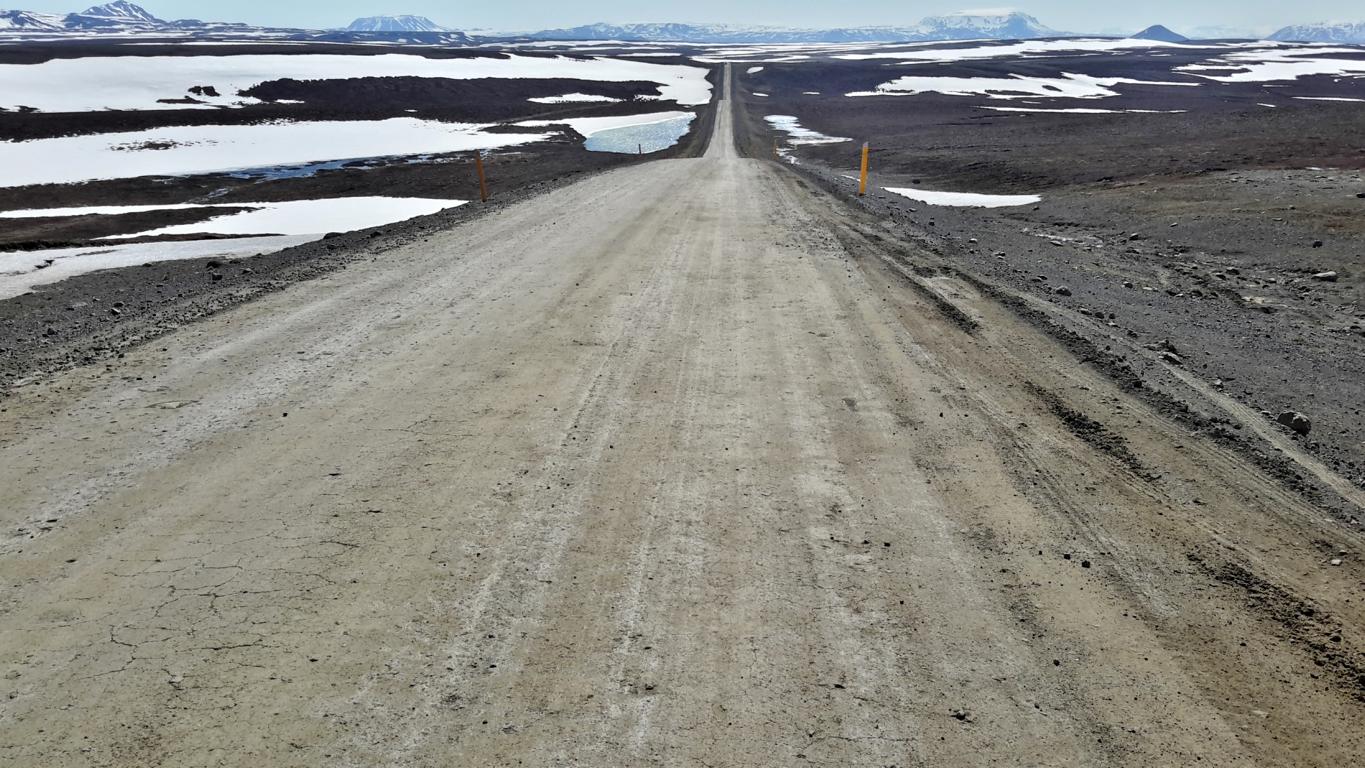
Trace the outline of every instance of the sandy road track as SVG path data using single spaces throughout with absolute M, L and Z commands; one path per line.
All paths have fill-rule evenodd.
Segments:
M 614 170 L 182 329 L 106 369 L 78 370 L 7 400 L 0 426 L 0 764 L 16 766 L 602 766 L 1349 765 L 1365 760 L 1361 540 L 1230 455 L 1162 421 L 993 303 L 952 280 L 907 278 L 904 268 L 835 235 L 842 209 L 772 163 L 736 158 L 724 110 L 708 156 Z M 951 321 L 933 295 L 975 318 L 975 331 Z

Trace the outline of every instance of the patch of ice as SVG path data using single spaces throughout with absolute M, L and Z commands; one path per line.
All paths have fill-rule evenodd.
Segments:
M 755 66 L 747 68 L 747 74 L 751 74 L 750 75 L 758 73 L 764 70 L 766 68 L 763 66 Z
M 774 129 L 780 130 L 788 134 L 791 144 L 815 144 L 838 143 L 852 141 L 848 138 L 828 136 L 801 126 L 797 117 L 789 115 L 769 115 L 764 118 Z
M 670 111 L 650 114 L 525 121 L 515 124 L 519 126 L 536 127 L 566 124 L 585 139 L 584 146 L 591 151 L 633 154 L 637 152 L 651 153 L 672 147 L 688 131 L 695 116 L 692 112 Z
M 879 86 L 875 90 L 847 93 L 849 97 L 904 95 L 933 92 L 949 95 L 975 95 L 1001 99 L 1013 99 L 1038 97 L 1090 99 L 1111 97 L 1121 95 L 1111 87 L 1121 84 L 1153 86 L 1183 86 L 1198 87 L 1199 83 L 1147 81 L 1119 77 L 1105 78 L 1063 72 L 1060 78 L 1015 76 L 1009 77 L 959 77 L 905 76 Z
M 133 132 L 0 143 L 0 187 L 149 176 L 198 174 L 333 160 L 448 153 L 519 145 L 549 139 L 551 133 L 499 134 L 482 132 L 483 125 L 434 122 L 411 118 L 395 118 L 379 121 L 275 122 L 252 125 L 222 125 L 169 127 Z
M 995 195 L 925 190 L 909 188 L 899 188 L 887 187 L 886 191 L 930 205 L 962 207 L 1008 207 L 1034 204 L 1042 200 L 1040 195 Z
M 619 102 L 623 101 L 622 99 L 598 95 L 578 93 L 569 93 L 561 95 L 546 97 L 535 97 L 528 99 L 530 102 L 546 104 L 578 103 L 583 102 Z
M 104 109 L 139 110 L 234 107 L 261 102 L 238 93 L 256 85 L 287 78 L 304 81 L 378 77 L 415 77 L 455 79 L 509 78 L 568 79 L 614 82 L 645 81 L 660 84 L 660 100 L 672 100 L 687 106 L 710 102 L 711 86 L 707 68 L 675 64 L 661 64 L 617 58 L 581 58 L 520 56 L 441 59 L 408 54 L 352 55 L 324 54 L 245 54 L 214 56 L 130 56 L 59 58 L 35 64 L 0 64 L 0 108 L 26 106 L 44 112 L 80 112 Z M 211 86 L 219 96 L 189 94 L 190 87 Z M 159 100 L 184 98 L 192 95 L 200 104 L 166 104 Z
M 759 92 L 753 92 L 752 96 L 768 98 L 769 94 L 760 92 Z

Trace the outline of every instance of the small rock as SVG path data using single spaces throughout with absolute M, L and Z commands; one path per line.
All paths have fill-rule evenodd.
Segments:
M 1337 282 L 1338 278 L 1338 273 L 1335 271 L 1325 271 L 1311 275 L 1314 280 L 1329 282 Z
M 953 709 L 950 713 L 953 718 L 961 722 L 965 722 L 970 723 L 974 721 L 974 718 L 970 711 L 963 709 Z
M 222 273 L 214 272 L 216 273 L 212 273 L 212 281 L 222 281 L 223 277 Z
M 1053 291 L 1056 295 L 1063 296 L 1072 296 L 1072 291 L 1068 287 L 1064 286 L 1058 286 Z
M 1344 561 L 1340 558 L 1335 558 L 1330 561 L 1330 565 L 1335 566 L 1341 566 Z
M 1323 241 L 1319 240 L 1314 240 L 1311 245 L 1312 248 L 1320 248 L 1324 245 Z
M 1308 435 L 1312 427 L 1311 422 L 1306 416 L 1300 413 L 1287 411 L 1280 414 L 1277 418 L 1278 423 L 1288 427 L 1299 435 Z
M 1172 352 L 1163 352 L 1161 355 L 1161 359 L 1166 362 L 1175 365 L 1183 365 L 1183 359 L 1178 355 Z

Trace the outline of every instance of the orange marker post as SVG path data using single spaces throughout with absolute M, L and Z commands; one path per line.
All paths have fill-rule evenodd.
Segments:
M 865 195 L 867 186 L 869 161 L 869 145 L 866 141 L 862 146 L 861 157 L 861 167 L 859 183 L 859 196 Z
M 481 202 L 487 202 L 488 198 L 488 194 L 486 181 L 481 152 L 476 153 L 475 163 L 476 169 L 479 182 Z

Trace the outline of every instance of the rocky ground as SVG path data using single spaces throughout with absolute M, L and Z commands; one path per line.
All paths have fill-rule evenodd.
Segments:
M 1365 104 L 1296 101 L 1291 96 L 1347 87 L 1310 80 L 1267 97 L 1261 83 L 1210 89 L 1143 89 L 1084 107 L 1186 109 L 1178 114 L 1007 114 L 977 110 L 988 98 L 934 95 L 849 99 L 841 95 L 889 79 L 877 66 L 844 62 L 769 66 L 746 81 L 747 152 L 769 157 L 774 136 L 762 114 L 796 114 L 804 126 L 828 135 L 870 141 L 874 187 L 861 202 L 897 237 L 909 238 L 942 257 L 937 268 L 961 273 L 1020 298 L 1020 307 L 1065 335 L 1083 337 L 1112 374 L 1160 399 L 1271 465 L 1280 462 L 1260 433 L 1292 441 L 1323 462 L 1329 481 L 1365 487 L 1365 116 Z M 846 197 L 854 194 L 858 141 L 796 147 L 797 171 Z M 995 209 L 930 206 L 885 191 L 882 186 L 1043 196 L 1037 205 Z M 1278 471 L 1291 485 L 1323 487 L 1322 477 L 1285 465 Z M 1161 79 L 1140 57 L 1128 70 L 1134 78 Z M 1094 63 L 1053 62 L 1051 70 L 1074 70 Z M 976 75 L 990 74 L 985 64 L 971 68 Z M 1280 108 L 1260 107 L 1270 97 Z

